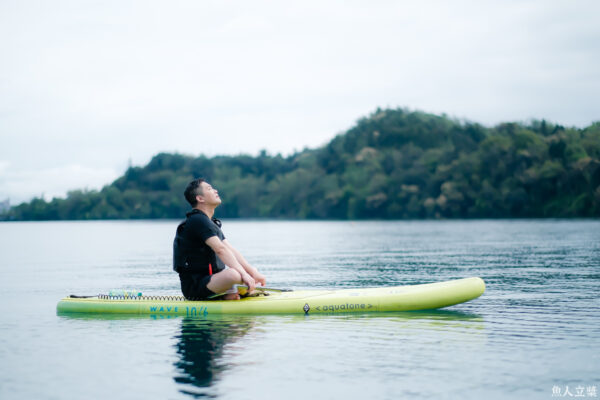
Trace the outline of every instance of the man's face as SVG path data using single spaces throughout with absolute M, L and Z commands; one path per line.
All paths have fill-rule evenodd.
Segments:
M 211 185 L 206 182 L 202 182 L 201 185 L 203 195 L 198 195 L 197 198 L 200 202 L 203 202 L 208 205 L 217 205 L 221 204 L 221 200 L 216 189 L 214 189 Z

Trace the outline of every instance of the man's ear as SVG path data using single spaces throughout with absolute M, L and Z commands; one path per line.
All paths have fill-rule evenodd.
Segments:
M 199 203 L 204 203 L 205 201 L 206 200 L 202 197 L 204 196 L 198 195 L 196 197 L 196 201 Z

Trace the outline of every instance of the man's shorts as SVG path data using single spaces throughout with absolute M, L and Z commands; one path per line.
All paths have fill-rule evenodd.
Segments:
M 189 300 L 204 300 L 212 296 L 216 294 L 206 287 L 211 279 L 212 275 L 204 275 L 189 273 L 180 273 L 181 290 L 185 298 Z

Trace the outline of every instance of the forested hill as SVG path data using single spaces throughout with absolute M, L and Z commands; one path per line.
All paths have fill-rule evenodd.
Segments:
M 542 121 L 527 124 L 505 123 L 492 128 L 429 114 L 401 109 L 378 110 L 323 147 L 305 150 L 288 157 L 270 155 L 264 152 L 255 157 L 245 155 L 208 157 L 161 153 L 155 156 L 145 167 L 130 167 L 123 176 L 99 191 L 71 191 L 65 199 L 54 199 L 48 202 L 39 198 L 12 208 L 3 218 L 16 220 L 182 218 L 188 207 L 182 194 L 187 183 L 196 177 L 205 177 L 218 189 L 224 202 L 216 214 L 222 218 L 239 217 L 361 219 L 545 217 L 600 217 L 600 122 L 583 129 L 567 128 Z

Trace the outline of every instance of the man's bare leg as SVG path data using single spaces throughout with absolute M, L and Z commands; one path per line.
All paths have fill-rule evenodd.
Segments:
M 217 294 L 222 293 L 230 289 L 235 284 L 242 284 L 241 276 L 235 269 L 229 268 L 222 271 L 212 275 L 211 279 L 207 286 L 208 289 Z M 239 294 L 235 293 L 231 293 L 225 295 L 222 299 L 229 300 L 235 300 L 240 299 Z

